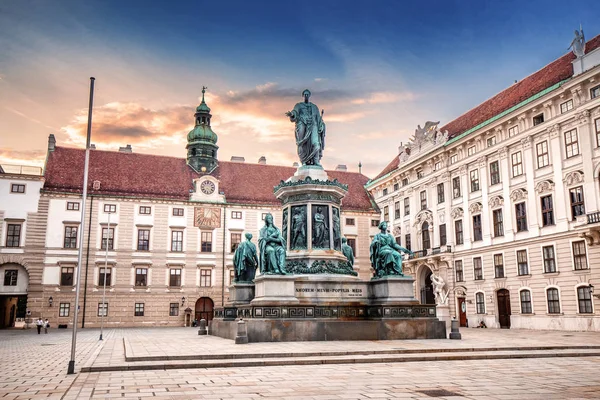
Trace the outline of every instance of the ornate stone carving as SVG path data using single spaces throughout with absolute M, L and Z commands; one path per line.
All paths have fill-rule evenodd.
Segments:
M 476 214 L 481 213 L 482 209 L 482 204 L 478 202 L 474 202 L 476 203 L 472 203 L 469 207 L 469 212 L 472 214 Z
M 516 202 L 520 200 L 525 200 L 527 197 L 527 191 L 524 189 L 516 189 L 512 191 L 510 195 L 510 198 L 512 202 Z
M 483 156 L 478 159 L 479 168 L 480 167 L 485 167 L 487 164 L 487 157 L 485 156 Z
M 579 124 L 584 124 L 589 122 L 590 112 L 589 110 L 582 110 L 581 112 L 577 113 L 576 117 Z
M 441 181 L 449 181 L 450 179 L 450 173 L 448 172 L 444 172 L 440 177 Z
M 466 175 L 467 171 L 467 167 L 468 166 L 464 165 L 459 168 L 459 174 L 462 175 Z
M 438 219 L 440 224 L 444 224 L 445 220 L 445 212 L 443 211 L 439 211 L 438 214 Z
M 567 186 L 570 186 L 574 184 L 581 183 L 582 183 L 584 179 L 583 172 L 581 171 L 573 171 L 567 174 L 566 174 L 563 180 Z
M 432 284 L 434 288 L 434 292 L 435 300 L 437 305 L 448 305 L 448 296 L 449 292 L 447 288 L 446 289 L 446 284 L 443 278 L 439 275 L 432 273 L 431 278 Z
M 331 186 L 335 186 L 347 191 L 348 189 L 348 185 L 343 184 L 339 182 L 335 178 L 332 182 L 328 180 L 324 181 L 316 179 L 313 180 L 309 175 L 304 180 L 292 181 L 287 182 L 282 180 L 278 183 L 280 184 L 274 187 L 274 193 L 281 188 L 286 187 L 290 187 L 304 185 L 318 185 Z
M 456 208 L 451 211 L 451 215 L 452 219 L 458 219 L 462 217 L 463 215 L 463 209 L 459 207 Z
M 425 222 L 429 222 L 427 223 L 432 224 L 433 220 L 433 216 L 430 210 L 424 210 L 417 214 L 417 215 L 413 224 L 414 227 L 420 226 Z
M 558 124 L 554 124 L 548 128 L 548 132 L 551 139 L 555 138 L 559 135 L 560 131 L 560 127 Z
M 555 185 L 553 181 L 551 180 L 547 180 L 539 182 L 535 185 L 535 189 L 536 193 L 540 194 L 553 191 Z
M 500 159 L 505 159 L 507 157 L 508 151 L 508 150 L 506 146 L 499 148 L 498 152 Z
M 295 260 L 296 261 L 288 261 L 286 265 L 286 269 L 288 273 L 297 274 L 330 274 L 349 275 L 358 276 L 357 272 L 353 270 L 349 262 L 340 262 L 336 265 L 333 261 L 327 260 L 315 260 L 309 268 L 306 263 L 307 262 Z
M 504 202 L 504 200 L 502 196 L 495 196 L 491 198 L 490 199 L 488 203 L 490 207 L 491 208 L 495 208 L 503 206 Z
M 522 139 L 521 138 L 521 142 L 523 149 L 527 149 L 531 148 L 532 140 L 531 136 L 528 136 Z

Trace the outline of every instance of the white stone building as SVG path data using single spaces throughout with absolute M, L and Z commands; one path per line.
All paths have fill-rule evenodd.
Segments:
M 438 129 L 436 122 L 418 129 L 408 145 L 400 146 L 398 155 L 367 187 L 382 211 L 383 219 L 390 221 L 390 229 L 402 246 L 411 248 L 416 255 L 405 263 L 405 271 L 416 278 L 416 297 L 429 304 L 434 301 L 434 286 L 431 282 L 431 273 L 446 281 L 441 293 L 448 293 L 450 314 L 471 327 L 484 323 L 489 327 L 600 331 L 600 302 L 593 286 L 600 286 L 600 36 L 588 41 L 585 57 L 577 58 L 569 53 Z M 437 302 L 444 303 L 443 295 Z

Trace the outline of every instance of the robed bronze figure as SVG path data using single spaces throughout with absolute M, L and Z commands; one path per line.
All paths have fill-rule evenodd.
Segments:
M 321 166 L 320 162 L 325 145 L 325 125 L 323 121 L 322 116 L 317 106 L 309 101 L 311 93 L 307 88 L 302 94 L 304 101 L 296 104 L 293 110 L 285 113 L 290 119 L 290 121 L 296 123 L 295 133 L 298 155 L 302 165 L 308 165 Z

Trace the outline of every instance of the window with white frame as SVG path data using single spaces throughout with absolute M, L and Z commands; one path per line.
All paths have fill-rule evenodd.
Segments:
M 399 219 L 401 216 L 400 206 L 400 202 L 398 201 L 397 200 L 394 204 L 394 217 L 395 219 Z
M 383 220 L 385 221 L 389 221 L 389 206 L 384 206 L 383 214 Z
M 233 254 L 241 242 L 242 238 L 242 236 L 241 232 L 232 232 L 230 237 L 231 245 L 231 251 Z
M 65 226 L 64 241 L 64 248 L 76 249 L 77 247 L 77 237 L 78 227 L 76 226 Z
M 346 218 L 345 221 L 345 225 L 348 226 L 354 226 L 355 224 L 355 219 L 353 218 Z
M 595 130 L 597 142 L 597 146 L 600 146 L 600 118 L 594 121 Z
M 502 209 L 496 209 L 498 210 L 493 210 L 493 219 L 494 237 L 499 237 L 504 236 L 503 225 L 503 213 Z
M 518 125 L 516 125 L 514 126 L 509 128 L 508 131 L 509 137 L 512 137 L 518 134 L 519 132 Z
M 499 184 L 501 182 L 500 175 L 499 162 L 497 161 L 493 161 L 495 162 L 490 163 L 490 184 L 493 185 Z
M 25 192 L 25 184 L 11 184 L 11 193 L 15 193 L 24 194 Z
M 407 196 L 407 198 L 404 198 L 403 203 L 404 201 L 404 215 L 407 216 L 410 214 L 410 200 Z
M 384 188 L 382 192 L 382 196 L 386 196 L 388 193 L 388 189 L 386 188 Z
M 474 272 L 474 280 L 483 280 L 483 276 L 482 259 L 481 257 L 476 257 L 478 258 L 473 258 Z
M 518 250 L 516 256 L 517 254 L 517 259 L 518 275 L 521 276 L 525 275 L 529 275 L 528 259 L 527 254 L 527 250 Z
M 475 154 L 476 152 L 476 147 L 474 146 L 472 146 L 468 148 L 467 151 L 468 156 L 471 156 Z
M 7 226 L 6 247 L 20 247 L 20 242 L 22 226 L 21 224 L 7 224 Z
M 444 183 L 441 183 L 437 184 L 437 196 L 438 204 L 444 203 L 445 199 L 445 194 Z
M 462 260 L 457 260 L 456 259 L 455 264 L 456 282 L 463 282 L 464 280 L 463 268 L 463 264 Z
M 178 316 L 179 314 L 179 303 L 170 303 L 169 314 L 169 316 Z
M 548 311 L 548 313 L 553 314 L 557 314 L 561 312 L 560 309 L 560 305 L 559 292 L 557 288 L 548 288 L 546 291 Z
M 200 272 L 200 286 L 203 287 L 211 287 L 211 269 L 201 269 Z
M 586 250 L 586 245 L 584 240 L 576 241 L 572 242 L 573 257 L 574 269 L 577 270 L 581 270 L 588 269 L 587 257 Z
M 424 177 L 424 173 L 422 169 L 419 169 L 416 171 L 417 179 L 422 179 Z
M 554 225 L 553 202 L 552 195 L 548 195 L 540 198 L 541 203 L 542 215 L 542 226 L 549 226 Z
M 571 158 L 580 154 L 579 149 L 577 130 L 575 128 L 564 133 L 565 145 L 565 150 L 567 158 Z
M 108 314 L 108 303 L 98 303 L 98 309 L 97 316 L 102 317 L 102 316 L 106 317 Z
M 585 208 L 584 201 L 583 186 L 572 188 L 569 190 L 569 194 L 571 207 L 572 219 L 575 220 L 577 216 L 585 215 Z
M 548 166 L 549 164 L 548 142 L 547 141 L 543 141 L 541 142 L 536 144 L 537 164 L 537 169 L 542 168 Z
M 98 282 L 98 286 L 104 286 L 105 283 L 107 285 L 105 286 L 110 286 L 112 281 L 111 282 L 112 276 L 112 268 L 110 267 L 104 268 L 106 267 L 100 267 L 99 269 Z
M 497 137 L 493 136 L 487 139 L 487 147 L 491 147 L 495 145 L 496 143 L 496 138 Z
M 144 316 L 144 303 L 135 303 L 134 314 L 134 316 Z
M 67 210 L 70 211 L 79 211 L 80 207 L 80 203 L 78 202 L 67 202 Z
M 522 154 L 523 153 L 519 151 L 517 152 L 516 152 L 511 155 L 512 167 L 512 176 L 514 177 L 521 176 L 523 173 Z
M 460 177 L 455 177 L 452 179 L 453 189 L 453 198 L 455 199 L 461 197 L 461 192 Z
M 521 232 L 526 231 L 528 230 L 527 219 L 526 206 L 525 201 L 521 203 L 515 204 L 516 224 L 517 232 Z
M 116 205 L 114 204 L 104 204 L 104 213 L 115 213 L 116 211 Z
M 60 284 L 62 286 L 73 286 L 74 276 L 74 267 L 61 267 L 61 271 Z
M 565 113 L 573 109 L 573 100 L 571 99 L 569 100 L 567 100 L 567 101 L 560 104 L 560 108 L 561 114 Z
M 503 254 L 494 254 L 493 258 L 494 260 L 494 264 L 495 278 L 504 278 L 505 276 L 504 271 Z
M 201 252 L 212 252 L 212 232 L 205 231 L 201 231 Z
M 454 154 L 450 156 L 450 164 L 455 164 L 458 160 L 458 155 L 456 154 Z
M 475 169 L 470 171 L 470 176 L 471 192 L 475 192 L 480 190 L 479 181 L 479 173 L 478 169 Z
M 535 126 L 538 125 L 544 122 L 544 114 L 542 113 L 537 115 L 532 118 L 534 127 Z
M 554 248 L 552 244 L 547 246 L 542 246 L 542 250 L 544 269 L 544 273 L 552 273 L 556 272 L 556 262 Z
M 477 314 L 485 314 L 485 298 L 484 293 L 479 292 L 477 293 L 476 294 L 476 310 Z
M 114 228 L 102 228 L 102 233 L 101 248 L 102 250 L 106 250 L 108 245 L 108 247 L 109 251 L 114 249 Z
M 151 207 L 149 206 L 140 206 L 139 209 L 139 214 L 144 215 L 151 215 Z
M 578 309 L 579 313 L 593 313 L 592 294 L 592 290 L 590 286 L 581 286 L 577 288 L 578 305 Z
M 182 252 L 183 250 L 183 231 L 177 230 L 178 231 L 173 230 L 172 233 L 171 247 L 171 251 L 176 252 Z
M 170 268 L 169 273 L 170 277 L 169 282 L 169 286 L 172 287 L 180 287 L 181 285 L 181 281 L 182 269 L 180 268 Z
M 148 269 L 146 268 L 136 268 L 135 271 L 135 286 L 146 287 L 147 285 L 147 281 Z
M 524 314 L 531 314 L 532 312 L 532 305 L 531 294 L 530 290 L 524 289 L 520 291 L 520 297 L 521 313 Z
M 172 215 L 175 216 L 184 216 L 184 209 L 182 208 L 175 208 L 175 206 L 172 210 Z
M 434 171 L 438 171 L 442 167 L 442 163 L 440 161 L 436 161 L 438 162 L 435 162 L 434 167 Z
M 242 219 L 242 212 L 240 211 L 232 211 L 231 214 L 231 219 Z
M 138 243 L 137 250 L 144 251 L 149 251 L 150 230 L 148 229 L 139 229 L 138 232 Z
M 454 224 L 455 230 L 455 240 L 457 245 L 461 245 L 464 243 L 463 232 L 463 228 L 462 219 L 460 220 L 455 220 Z
M 600 85 L 599 85 L 590 89 L 590 95 L 591 99 L 593 99 L 600 96 Z
M 402 186 L 406 186 L 410 183 L 409 182 L 408 178 L 403 178 L 401 182 L 402 184 Z
M 423 210 L 427 209 L 427 192 L 425 191 L 421 191 L 420 194 L 420 202 L 421 210 Z
M 60 303 L 59 308 L 59 317 L 68 317 L 70 313 L 70 303 Z
M 399 189 L 399 183 L 395 182 L 397 183 L 394 183 L 393 189 L 394 191 L 398 191 Z
M 479 215 L 475 215 L 472 217 L 473 223 L 473 241 L 481 241 L 482 239 L 482 229 L 481 214 L 477 214 Z

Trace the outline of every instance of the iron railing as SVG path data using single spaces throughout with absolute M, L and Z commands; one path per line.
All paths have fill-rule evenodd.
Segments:
M 430 255 L 434 255 L 444 253 L 450 253 L 451 251 L 451 246 L 449 245 L 445 245 L 447 246 L 442 246 L 429 249 L 427 249 L 416 251 L 411 255 L 409 255 L 409 259 L 415 259 L 425 257 Z
M 595 213 L 591 213 L 587 214 L 587 224 L 599 223 L 600 221 L 600 212 L 593 212 Z

